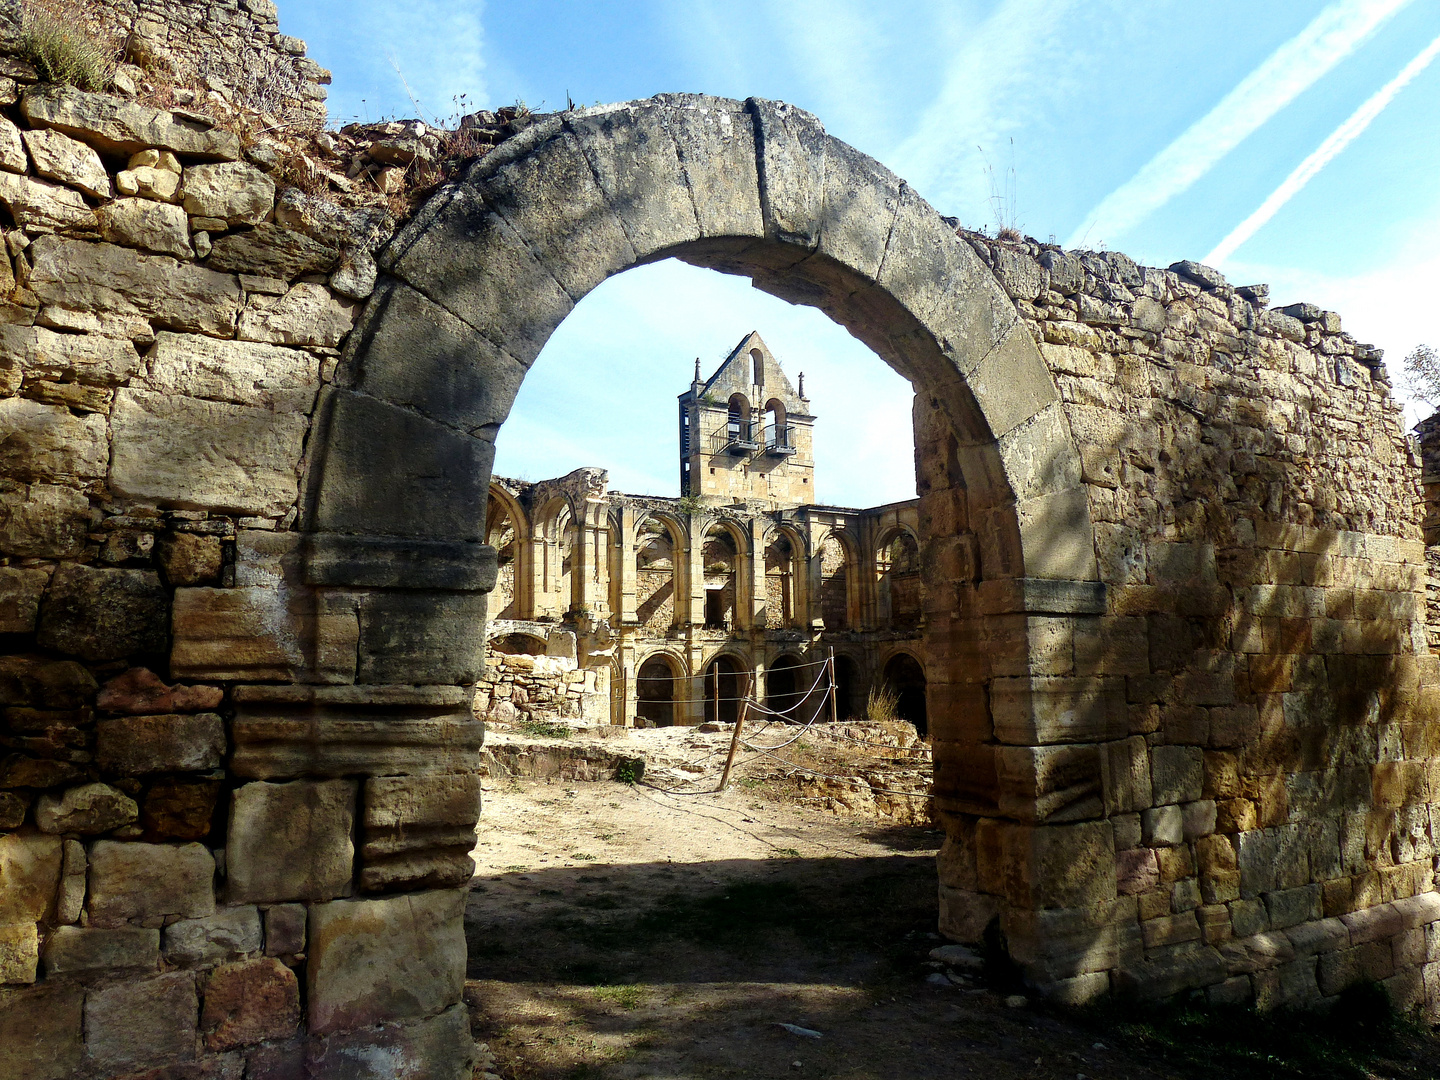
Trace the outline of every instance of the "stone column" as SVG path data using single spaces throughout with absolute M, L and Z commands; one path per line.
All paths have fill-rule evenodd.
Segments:
M 617 535 L 612 539 L 619 551 L 618 561 L 619 571 L 620 620 L 623 625 L 633 625 L 638 621 L 637 606 L 637 563 L 635 513 L 634 508 L 623 504 L 619 509 Z

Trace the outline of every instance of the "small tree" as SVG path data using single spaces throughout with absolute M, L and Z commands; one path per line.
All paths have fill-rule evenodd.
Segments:
M 1405 385 L 1410 394 L 1434 408 L 1440 409 L 1440 350 L 1422 343 L 1404 358 Z

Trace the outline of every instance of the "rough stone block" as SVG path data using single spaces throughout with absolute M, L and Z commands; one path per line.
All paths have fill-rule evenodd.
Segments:
M 1196 841 L 1196 852 L 1200 873 L 1202 894 L 1208 903 L 1226 903 L 1239 898 L 1241 880 L 1233 841 L 1229 836 L 1209 835 Z
M 1321 954 L 1319 958 L 1318 978 L 1320 990 L 1327 996 L 1336 994 L 1348 986 L 1364 981 L 1378 982 L 1387 979 L 1394 973 L 1392 949 L 1388 941 L 1374 941 L 1364 944 Z
M 55 921 L 58 925 L 77 923 L 81 913 L 86 893 L 87 859 L 85 848 L 79 841 L 67 839 L 64 844 L 61 880 L 56 902 Z
M 37 924 L 31 922 L 10 924 L 0 924 L 0 984 L 30 984 L 36 981 L 39 958 L 39 941 Z
M 85 992 L 79 987 L 55 982 L 20 990 L 0 990 L 0 1055 L 0 1080 L 69 1080 L 81 1067 L 83 1056 L 82 1020 Z
M 278 413 L 309 413 L 314 406 L 320 383 L 320 359 L 307 351 L 254 342 L 224 341 L 202 335 L 186 335 L 159 331 L 148 364 L 145 388 L 158 392 L 266 409 Z
M 1203 752 L 1198 746 L 1156 746 L 1151 749 L 1151 775 L 1156 803 L 1187 803 L 1200 800 L 1203 790 Z
M 44 404 L 27 398 L 11 397 L 0 400 L 0 430 L 4 435 L 0 442 L 0 473 L 26 481 L 66 478 L 93 480 L 104 476 L 108 457 L 104 417 L 93 413 L 77 416 L 64 406 Z
M 82 974 L 128 970 L 154 971 L 159 965 L 160 930 L 127 927 L 114 929 L 84 928 L 73 926 L 61 926 L 49 935 L 44 946 L 43 957 L 47 976 Z
M 103 770 L 125 776 L 137 776 L 158 772 L 211 770 L 220 766 L 225 750 L 224 725 L 219 715 L 210 712 L 191 715 L 162 715 L 126 717 L 100 721 L 97 725 L 96 760 Z
M 305 1062 L 306 1076 L 312 1080 L 387 1080 L 391 1076 L 415 1077 L 419 1080 L 469 1080 L 473 1073 L 477 1050 L 470 1033 L 468 1013 L 464 1006 L 456 1005 L 431 1018 L 414 1024 L 386 1024 L 376 1028 L 325 1037 L 313 1044 Z M 278 1074 L 273 1080 L 288 1080 Z
M 151 836 L 182 840 L 202 840 L 211 832 L 215 810 L 222 784 L 218 778 L 191 782 L 179 779 L 164 778 L 155 782 L 147 790 L 141 812 L 141 822 Z
M 91 522 L 90 502 L 83 493 L 72 488 L 39 483 L 33 484 L 0 485 L 0 546 L 0 551 L 17 556 L 45 558 L 67 558 L 79 555 L 84 549 Z M 31 574 L 41 571 L 16 571 L 11 572 Z
M 299 985 L 295 974 L 277 959 L 263 958 L 218 966 L 205 982 L 201 1026 L 209 1050 L 222 1051 L 274 1039 L 283 1039 L 295 1034 L 300 1018 Z
M 191 246 L 189 225 L 186 213 L 178 206 L 148 198 L 120 198 L 97 209 L 100 236 L 108 242 L 187 260 L 195 256 Z
M 86 997 L 84 1026 L 86 1055 L 92 1067 L 103 1075 L 122 1074 L 195 1059 L 198 1002 L 194 976 L 187 972 L 162 975 L 140 982 L 127 982 L 91 991 Z
M 61 840 L 54 836 L 18 832 L 0 835 L 0 925 L 38 922 L 46 918 L 52 910 L 61 875 L 63 852 Z
M 1318 884 L 1266 893 L 1264 897 L 1271 927 L 1276 930 L 1285 929 L 1313 919 L 1319 919 L 1322 914 L 1322 887 Z
M 305 952 L 307 908 L 300 904 L 280 904 L 269 907 L 265 912 L 265 952 L 267 956 L 286 956 Z
M 334 297 L 322 284 L 301 283 L 295 285 L 277 300 L 258 307 L 254 297 L 240 316 L 238 334 L 240 340 L 295 346 L 337 347 L 352 328 L 356 313 L 356 304 Z
M 5 206 L 16 225 L 24 229 L 94 237 L 97 227 L 96 215 L 79 193 L 64 186 L 0 171 L 0 203 Z
M 237 135 L 194 118 L 148 107 L 112 95 L 89 93 L 62 84 L 44 84 L 30 88 L 22 98 L 21 109 L 31 125 L 67 133 L 106 154 L 129 155 L 155 147 L 204 160 L 237 160 L 241 153 Z
M 1158 887 L 1160 883 L 1159 872 L 1154 850 L 1147 848 L 1134 848 L 1116 853 L 1117 880 L 1117 892 L 1122 895 L 1134 895 L 1147 892 Z
M 54 834 L 75 833 L 87 835 L 101 834 L 134 822 L 140 814 L 136 803 L 122 792 L 101 782 L 67 789 L 60 795 L 45 794 L 40 796 L 35 806 L 35 822 L 40 831 Z
M 275 185 L 268 175 L 248 163 L 236 160 L 221 163 L 193 166 L 186 170 L 184 185 L 184 208 L 189 215 L 224 219 L 229 225 L 257 225 L 271 215 L 275 200 Z
M 1200 800 L 1183 805 L 1182 812 L 1184 837 L 1188 841 L 1198 840 L 1215 832 L 1217 821 L 1217 807 L 1214 800 Z
M 339 901 L 312 906 L 310 914 L 307 1000 L 309 1031 L 320 1034 L 367 1026 L 376 1022 L 428 1016 L 458 1002 L 463 987 L 466 956 L 463 922 L 465 891 L 445 890 L 374 900 Z
M 318 485 L 314 522 L 316 530 L 454 540 L 484 540 L 484 523 L 480 516 L 487 497 L 485 479 L 490 473 L 495 448 L 488 439 L 471 437 L 400 407 L 352 392 L 327 390 L 321 397 L 321 441 L 312 448 L 309 486 Z
M 104 927 L 121 925 L 129 920 L 178 915 L 186 919 L 213 915 L 215 863 L 210 851 L 200 844 L 148 844 L 99 840 L 91 851 L 89 873 L 89 907 L 92 925 Z
M 30 634 L 35 630 L 41 596 L 49 580 L 49 573 L 42 569 L 27 569 L 3 566 L 0 570 L 0 633 L 13 634 Z
M 356 784 L 351 780 L 246 783 L 233 794 L 227 850 L 228 892 L 231 902 L 278 902 L 304 899 L 321 901 L 349 894 L 354 852 L 352 840 L 356 800 Z
M 150 571 L 95 568 L 69 564 L 56 571 L 41 607 L 37 640 L 42 647 L 77 655 L 91 662 L 118 659 L 129 655 L 163 652 L 167 645 L 168 601 L 157 574 Z
M 152 320 L 170 329 L 227 336 L 234 332 L 243 297 L 236 278 L 166 256 L 141 254 L 129 248 L 41 235 L 27 250 L 32 260 L 30 286 L 40 303 L 73 312 L 115 318 Z
M 172 586 L 188 586 L 212 584 L 219 578 L 223 568 L 223 550 L 220 538 L 189 533 L 176 533 L 162 538 L 157 545 L 161 568 L 168 583 Z
M 339 260 L 340 252 L 336 249 L 320 243 L 302 233 L 274 223 L 263 223 L 247 231 L 230 233 L 214 241 L 212 252 L 205 265 L 214 270 L 276 278 L 287 282 L 303 275 L 329 272 Z
M 1025 907 L 1074 908 L 1105 903 L 1114 900 L 1116 879 L 1113 834 L 1108 822 L 1089 822 L 1071 825 L 1039 826 L 1011 826 L 1003 832 L 1005 851 L 1005 889 L 1012 903 Z
M 1172 847 L 1184 842 L 1183 812 L 1179 806 L 1167 805 L 1148 809 L 1142 812 L 1141 817 L 1143 842 L 1152 847 Z
M 244 778 L 269 779 L 314 775 L 338 777 L 357 774 L 409 774 L 474 771 L 478 763 L 484 725 L 466 715 L 415 720 L 329 720 L 239 716 L 231 726 L 236 746 L 231 766 L 235 774 Z
M 280 516 L 297 501 L 297 471 L 308 423 L 304 415 L 127 388 L 118 393 L 111 419 L 114 443 L 110 481 L 117 493 L 183 507 L 244 514 Z
M 219 687 L 178 685 L 168 686 L 149 669 L 136 667 L 130 669 L 106 682 L 101 689 L 96 702 L 98 708 L 107 712 L 144 715 L 209 710 L 218 706 L 223 699 L 223 692 Z
M 179 921 L 166 926 L 164 933 L 164 955 L 168 962 L 184 968 L 232 960 L 260 952 L 262 944 L 262 937 L 259 911 L 254 905 L 220 909 L 208 917 Z

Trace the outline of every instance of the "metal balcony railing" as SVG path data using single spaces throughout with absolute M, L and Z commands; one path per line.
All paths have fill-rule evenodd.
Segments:
M 726 423 L 725 427 L 715 432 L 712 437 L 712 453 L 727 453 L 739 455 L 756 451 L 759 447 L 754 427 L 750 422 L 732 418 Z
M 796 453 L 793 436 L 793 428 L 789 425 L 772 425 L 765 429 L 765 450 L 767 454 L 774 456 L 789 456 Z

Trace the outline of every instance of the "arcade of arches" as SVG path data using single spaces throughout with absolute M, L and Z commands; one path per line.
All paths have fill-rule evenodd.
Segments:
M 682 397 L 695 438 L 712 449 L 681 454 L 702 495 L 681 500 L 606 491 L 606 472 L 590 468 L 538 483 L 492 478 L 485 535 L 498 554 L 497 586 L 491 596 L 490 640 L 512 641 L 527 626 L 532 641 L 573 633 L 577 667 L 596 671 L 595 701 L 609 710 L 581 709 L 586 720 L 615 724 L 695 724 L 714 717 L 716 679 L 723 687 L 719 719 L 734 719 L 736 699 L 748 689 L 761 702 L 801 694 L 815 681 L 818 663 L 836 653 L 838 719 L 865 715 L 870 688 L 885 686 L 903 703 L 902 716 L 923 719 L 923 594 L 918 555 L 919 502 L 913 499 L 864 510 L 793 503 L 789 495 L 814 493 L 809 431 L 815 420 L 757 333 L 747 335 L 712 378 Z M 768 398 L 786 419 L 783 431 L 737 429 L 733 418 L 741 407 L 748 420 L 750 395 Z M 898 655 L 910 663 L 892 686 L 887 680 Z M 731 383 L 737 372 L 748 382 L 742 389 Z M 509 719 L 514 706 L 496 703 Z M 804 438 L 790 432 L 804 421 Z

